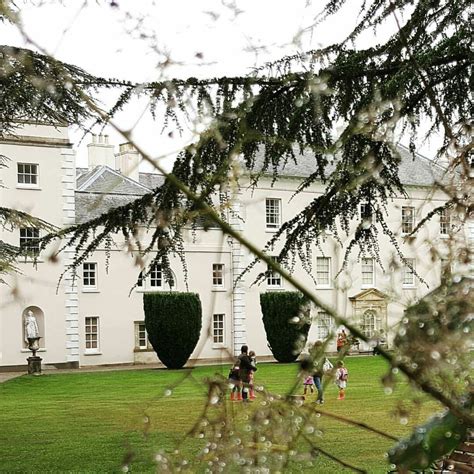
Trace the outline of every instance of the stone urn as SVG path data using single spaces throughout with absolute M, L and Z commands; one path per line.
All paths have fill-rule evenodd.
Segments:
M 41 365 L 42 359 L 38 356 L 36 356 L 36 352 L 40 349 L 39 341 L 42 337 L 37 336 L 35 337 L 27 337 L 28 344 L 28 348 L 32 351 L 32 356 L 27 358 L 28 364 L 28 374 L 35 375 L 41 375 Z

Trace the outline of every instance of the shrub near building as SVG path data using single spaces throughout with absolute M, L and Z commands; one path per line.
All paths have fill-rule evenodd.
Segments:
M 150 293 L 144 294 L 144 302 L 145 324 L 149 340 L 158 357 L 167 368 L 176 369 L 183 367 L 194 350 L 199 339 L 202 325 L 202 309 L 199 295 L 192 293 L 184 293 L 174 292 L 172 293 Z
M 268 292 L 260 294 L 260 303 L 263 316 L 263 321 L 267 337 L 268 344 L 275 359 L 281 362 L 291 362 L 295 361 L 301 352 L 305 345 L 310 327 L 310 321 L 306 314 L 307 301 L 301 293 L 297 292 Z

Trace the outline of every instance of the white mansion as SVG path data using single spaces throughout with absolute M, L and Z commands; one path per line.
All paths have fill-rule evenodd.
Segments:
M 28 354 L 24 336 L 24 318 L 29 309 L 34 313 L 42 336 L 39 354 L 47 366 L 76 366 L 158 361 L 148 344 L 144 327 L 143 292 L 166 290 L 160 267 L 156 266 L 148 277 L 131 291 L 141 270 L 118 237 L 106 269 L 106 249 L 97 251 L 81 267 L 75 280 L 68 272 L 58 285 L 60 276 L 74 255 L 74 249 L 67 248 L 56 258 L 49 258 L 60 245 L 43 254 L 36 267 L 30 262 L 19 262 L 21 273 L 5 277 L 8 284 L 0 285 L 0 371 L 26 365 Z M 442 176 L 444 170 L 422 156 L 413 157 L 401 148 L 400 176 L 407 189 L 408 198 L 396 198 L 388 205 L 388 225 L 399 238 L 399 245 L 426 283 L 420 282 L 409 267 L 400 265 L 393 246 L 381 232 L 380 251 L 385 272 L 370 258 L 358 258 L 354 251 L 345 270 L 340 273 L 344 251 L 330 233 L 321 248 L 315 248 L 313 254 L 314 281 L 302 268 L 296 266 L 294 274 L 340 314 L 356 322 L 370 336 L 382 329 L 390 338 L 407 305 L 439 285 L 442 271 L 442 259 L 432 256 L 431 245 L 442 250 L 451 228 L 448 214 L 434 219 L 421 230 L 415 241 L 408 243 L 401 238 L 409 233 L 420 219 L 446 198 L 433 188 L 433 182 Z M 139 172 L 140 155 L 128 144 L 121 145 L 118 154 L 105 136 L 98 136 L 88 145 L 89 169 L 76 169 L 75 157 L 66 127 L 24 124 L 15 135 L 0 140 L 0 153 L 11 159 L 2 173 L 1 206 L 23 210 L 58 226 L 80 223 L 144 194 L 162 183 L 163 177 L 157 174 Z M 270 275 L 262 285 L 250 285 L 263 268 L 261 263 L 235 285 L 237 277 L 253 258 L 238 243 L 223 235 L 219 229 L 212 228 L 185 235 L 189 291 L 199 293 L 203 309 L 203 326 L 200 340 L 191 358 L 212 360 L 227 359 L 246 342 L 260 357 L 269 355 L 259 302 L 259 294 L 264 291 L 292 290 L 277 274 Z M 272 185 L 272 177 L 262 177 L 257 189 L 251 190 L 247 185 L 249 178 L 243 174 L 230 223 L 261 248 L 282 222 L 291 217 L 324 188 L 317 183 L 291 199 L 301 179 L 314 171 L 314 161 L 302 155 L 297 165 L 290 163 L 282 170 L 280 178 Z M 332 330 L 336 330 L 327 314 L 314 307 L 309 341 L 323 338 Z M 39 235 L 35 228 L 0 229 L 0 239 L 13 244 L 28 245 L 28 240 Z M 174 290 L 186 291 L 180 261 L 172 263 L 176 281 Z

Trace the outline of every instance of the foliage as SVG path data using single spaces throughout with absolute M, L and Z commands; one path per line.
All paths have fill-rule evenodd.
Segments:
M 389 450 L 389 461 L 405 472 L 410 471 L 424 470 L 428 468 L 435 462 L 448 454 L 459 445 L 460 442 L 465 439 L 467 428 L 466 424 L 463 423 L 449 411 L 442 415 L 438 415 L 422 426 L 417 427 L 409 439 L 405 439 Z
M 460 403 L 464 403 L 468 392 L 468 388 L 472 383 L 471 365 L 472 357 L 470 353 L 474 323 L 472 316 L 474 312 L 474 299 L 472 281 L 467 278 L 458 281 L 446 280 L 441 286 L 407 309 L 394 342 L 401 362 L 411 363 L 414 368 L 414 373 L 418 380 L 428 381 L 453 399 L 458 399 Z
M 267 337 L 268 345 L 271 350 L 274 357 L 280 362 L 290 362 L 295 361 L 305 346 L 311 323 L 308 320 L 307 301 L 304 296 L 297 292 L 268 292 L 260 294 L 260 304 L 262 311 L 262 317 Z
M 414 153 L 418 137 L 426 127 L 426 139 L 441 130 L 443 140 L 437 156 L 447 155 L 451 171 L 456 170 L 456 181 L 436 183 L 458 215 L 463 222 L 473 211 L 469 193 L 469 154 L 472 149 L 472 101 L 467 100 L 472 89 L 472 24 L 469 17 L 470 1 L 371 0 L 362 2 L 359 22 L 347 40 L 327 48 L 286 57 L 258 69 L 250 76 L 201 79 L 192 78 L 142 84 L 94 77 L 77 68 L 31 50 L 2 47 L 0 69 L 2 111 L 0 115 L 6 133 L 12 133 L 15 120 L 31 117 L 51 124 L 59 121 L 80 124 L 89 117 L 102 123 L 120 111 L 137 95 L 148 96 L 155 118 L 164 109 L 163 123 L 171 130 L 185 128 L 188 107 L 213 120 L 210 127 L 194 143 L 181 152 L 163 186 L 125 206 L 113 209 L 90 222 L 52 233 L 43 240 L 43 248 L 56 238 L 77 249 L 73 269 L 99 247 L 110 248 L 113 233 L 121 233 L 129 245 L 154 255 L 153 263 L 160 263 L 170 279 L 169 258 L 177 253 L 185 267 L 182 229 L 200 218 L 211 218 L 227 233 L 225 210 L 231 197 L 229 191 L 245 169 L 256 184 L 263 173 L 273 173 L 274 180 L 289 160 L 297 162 L 302 152 L 313 157 L 313 173 L 300 184 L 298 193 L 317 181 L 325 183 L 325 191 L 311 200 L 301 212 L 282 225 L 263 250 L 271 249 L 281 240 L 279 260 L 285 268 L 293 269 L 298 258 L 310 275 L 312 250 L 323 242 L 327 230 L 342 244 L 342 235 L 350 235 L 351 241 L 344 249 L 345 263 L 351 250 L 378 259 L 380 232 L 386 235 L 403 261 L 404 257 L 385 216 L 388 202 L 404 192 L 399 175 L 396 142 L 401 131 L 410 132 L 410 149 Z M 433 395 L 462 419 L 472 421 L 472 413 L 465 411 L 456 387 L 446 390 L 440 380 L 456 385 L 457 380 L 448 380 L 447 370 L 454 358 L 438 349 L 425 351 L 433 360 L 418 354 L 419 339 L 431 335 L 410 326 L 399 338 L 399 353 L 392 356 L 381 348 L 381 354 L 429 395 Z M 357 48 L 353 43 L 362 33 L 383 25 L 386 20 L 395 20 L 400 27 L 387 41 L 368 49 Z M 449 345 L 458 339 L 455 314 L 447 312 L 451 322 L 423 319 L 417 322 L 448 336 Z M 103 88 L 112 88 L 120 92 L 118 101 L 106 114 L 97 106 L 93 94 Z M 13 2 L 0 0 L 0 14 L 21 27 Z M 329 0 L 322 18 L 335 14 L 348 0 Z M 151 230 L 151 242 L 143 249 L 137 237 L 142 226 Z M 362 202 L 374 218 L 372 223 L 358 214 Z M 451 299 L 462 317 L 461 292 Z M 422 223 L 441 212 L 437 208 L 422 219 Z M 345 323 L 335 311 L 328 310 L 337 323 Z M 257 260 L 266 254 L 252 248 Z M 368 339 L 359 332 L 352 332 L 362 340 Z M 261 452 L 254 447 L 245 454 Z M 335 123 L 342 124 L 342 131 L 336 130 Z M 11 269 L 8 250 L 5 259 Z M 417 310 L 425 314 L 423 304 Z
M 54 226 L 41 219 L 19 210 L 4 207 L 0 207 L 0 229 L 5 229 L 11 232 L 14 229 L 33 227 L 47 232 L 51 232 L 55 230 Z M 1 275 L 4 275 L 19 272 L 16 263 L 19 258 L 29 256 L 35 258 L 36 255 L 28 255 L 28 251 L 19 247 L 0 240 L 0 284 L 5 283 Z
M 415 139 L 421 119 L 429 121 L 429 133 L 444 126 L 444 142 L 440 154 L 450 145 L 456 152 L 455 164 L 466 165 L 469 145 L 463 145 L 463 137 L 469 135 L 469 118 L 472 114 L 472 103 L 465 100 L 470 90 L 472 53 L 469 46 L 471 27 L 467 14 L 468 1 L 456 2 L 418 2 L 403 27 L 382 45 L 364 50 L 351 47 L 349 40 L 326 49 L 285 58 L 256 71 L 253 76 L 176 80 L 137 85 L 115 80 L 87 79 L 86 84 L 119 88 L 122 92 L 118 102 L 108 113 L 112 116 L 137 94 L 148 95 L 157 113 L 159 103 L 165 106 L 165 120 L 170 119 L 179 126 L 190 102 L 203 114 L 209 114 L 216 119 L 200 139 L 180 154 L 173 167 L 173 175 L 199 197 L 200 201 L 213 206 L 212 196 L 219 185 L 225 186 L 241 172 L 237 156 L 241 155 L 246 168 L 254 172 L 255 183 L 261 173 L 271 171 L 276 176 L 288 160 L 297 161 L 302 152 L 314 156 L 314 172 L 300 185 L 300 192 L 318 179 L 326 183 L 326 191 L 309 202 L 306 208 L 283 225 L 267 245 L 267 249 L 284 237 L 279 260 L 286 265 L 298 257 L 306 269 L 311 272 L 311 248 L 324 240 L 325 231 L 330 230 L 336 238 L 342 233 L 349 233 L 351 221 L 358 220 L 358 226 L 345 250 L 346 256 L 358 246 L 359 252 L 378 256 L 379 231 L 386 234 L 403 259 L 392 230 L 386 220 L 386 203 L 404 191 L 398 173 L 399 158 L 395 144 L 395 130 L 398 125 L 412 129 L 411 151 L 415 149 Z M 70 243 L 89 241 L 84 255 L 104 244 L 108 235 L 121 231 L 127 240 L 143 225 L 150 225 L 150 216 L 160 215 L 149 250 L 158 250 L 161 254 L 184 253 L 178 239 L 184 223 L 193 221 L 200 206 L 167 179 L 163 187 L 131 204 L 111 211 L 85 225 L 71 227 L 56 236 L 69 238 Z M 361 14 L 361 20 L 350 39 L 392 14 L 396 15 L 412 5 L 410 0 L 402 0 L 395 7 L 388 1 L 365 2 Z M 359 218 L 360 203 L 369 205 L 375 223 L 367 225 Z M 159 247 L 162 226 L 170 230 L 169 247 Z M 330 1 L 325 14 L 334 14 L 345 2 Z M 452 195 L 459 207 L 470 208 L 465 196 Z M 335 132 L 334 123 L 345 123 L 342 133 Z M 75 90 L 83 88 L 83 82 L 71 80 Z M 83 261 L 77 258 L 73 265 L 78 265 Z M 90 238 L 94 232 L 102 237 Z
M 2 106 L 0 110 L 0 137 L 6 134 L 14 133 L 19 122 L 27 120 L 54 125 L 60 123 L 75 124 L 84 126 L 92 115 L 84 99 L 84 92 L 94 90 L 96 85 L 102 81 L 77 67 L 57 60 L 49 56 L 37 53 L 27 49 L 0 45 L 0 102 Z
M 199 339 L 202 323 L 202 314 L 201 303 L 198 295 L 193 293 L 181 293 L 177 292 L 163 293 L 144 293 L 143 297 L 146 328 L 150 342 L 159 358 L 166 367 L 176 369 L 182 368 L 195 348 Z

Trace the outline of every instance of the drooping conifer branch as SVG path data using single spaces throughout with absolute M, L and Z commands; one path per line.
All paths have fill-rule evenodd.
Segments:
M 247 171 L 255 171 L 254 185 L 263 173 L 272 172 L 275 179 L 286 161 L 297 161 L 301 151 L 314 155 L 314 172 L 301 184 L 300 191 L 319 179 L 326 184 L 326 192 L 308 205 L 300 214 L 283 226 L 277 237 L 288 236 L 280 257 L 283 262 L 299 257 L 306 266 L 308 241 L 318 245 L 325 230 L 348 232 L 351 220 L 356 219 L 360 203 L 368 203 L 384 233 L 391 234 L 381 211 L 392 196 L 403 191 L 397 172 L 398 159 L 393 146 L 395 125 L 414 116 L 431 118 L 434 129 L 440 124 L 439 115 L 434 112 L 430 95 L 436 92 L 446 120 L 454 123 L 466 121 L 471 107 L 465 99 L 469 86 L 470 51 L 466 36 L 469 26 L 464 13 L 454 18 L 461 11 L 458 5 L 440 10 L 441 18 L 433 14 L 440 9 L 427 2 L 421 2 L 403 28 L 383 45 L 365 50 L 350 49 L 347 42 L 299 57 L 295 64 L 294 58 L 285 58 L 253 76 L 174 80 L 145 84 L 132 84 L 126 81 L 95 78 L 76 68 L 26 50 L 7 52 L 10 61 L 19 61 L 30 88 L 31 67 L 47 79 L 52 73 L 63 82 L 63 90 L 45 80 L 43 88 L 21 110 L 25 113 L 33 109 L 39 100 L 51 105 L 36 112 L 52 120 L 65 119 L 76 123 L 89 116 L 83 95 L 100 87 L 122 88 L 122 94 L 109 112 L 109 117 L 121 110 L 135 94 L 149 94 L 154 102 L 154 114 L 159 103 L 165 105 L 164 122 L 171 120 L 180 128 L 180 113 L 186 115 L 188 102 L 194 99 L 197 111 L 215 116 L 215 120 L 199 141 L 182 152 L 176 162 L 172 173 L 210 205 L 213 192 L 220 186 L 225 186 L 230 171 L 240 155 Z M 181 216 L 170 221 L 170 233 L 165 239 L 179 239 L 180 231 L 195 209 L 195 204 L 182 196 L 178 190 L 165 183 L 164 188 L 153 195 L 153 209 L 144 209 L 140 200 L 133 209 L 133 220 L 124 216 L 121 209 L 104 214 L 99 220 L 74 228 L 70 234 L 88 254 L 106 239 L 109 232 L 120 230 L 127 238 L 135 232 L 134 222 L 149 222 L 149 214 Z M 379 0 L 366 5 L 361 21 L 352 34 L 353 39 L 368 25 L 376 25 L 395 7 Z M 349 247 L 359 246 L 361 252 L 378 255 L 376 228 L 359 226 Z M 333 14 L 345 1 L 333 1 L 326 6 L 326 13 Z M 332 127 L 335 121 L 345 121 L 346 127 L 339 136 Z M 420 66 L 429 73 L 430 82 L 420 81 L 417 70 Z M 281 73 L 271 76 L 271 67 L 286 64 Z M 302 63 L 313 60 L 310 71 L 300 72 Z M 150 251 L 160 240 L 159 235 L 154 235 Z M 105 228 L 91 241 L 90 236 L 101 227 Z M 334 172 L 327 173 L 331 161 L 336 164 Z M 407 52 L 407 47 L 416 55 L 415 63 Z M 400 8 L 410 3 L 402 0 Z M 70 116 L 61 115 L 64 109 Z M 260 163 L 256 156 L 264 156 Z M 456 29 L 451 30 L 455 19 Z
M 26 120 L 54 125 L 61 124 L 74 124 L 85 125 L 92 115 L 72 84 L 81 83 L 84 90 L 93 91 L 97 86 L 97 79 L 80 68 L 59 61 L 48 56 L 25 49 L 7 46 L 0 46 L 0 121 L 1 125 L 0 136 L 14 132 L 15 128 L 19 122 Z

